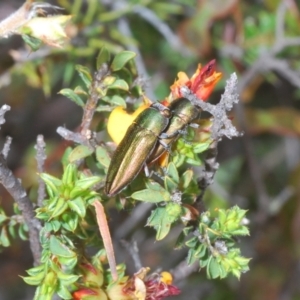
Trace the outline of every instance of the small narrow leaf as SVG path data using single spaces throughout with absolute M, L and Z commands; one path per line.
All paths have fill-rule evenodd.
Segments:
M 136 200 L 152 203 L 157 203 L 166 201 L 170 201 L 170 194 L 166 191 L 165 190 L 161 191 L 157 191 L 148 189 L 144 189 L 133 193 L 130 197 Z
M 100 182 L 103 179 L 100 177 L 96 176 L 92 176 L 90 177 L 84 178 L 77 181 L 76 180 L 75 186 L 81 188 L 83 190 L 85 190 Z
M 96 149 L 96 158 L 99 163 L 103 166 L 104 166 L 106 170 L 108 169 L 111 159 L 109 154 L 105 147 L 99 146 Z
M 79 197 L 73 200 L 68 201 L 68 204 L 70 208 L 74 211 L 82 218 L 84 218 L 85 214 L 86 214 L 86 210 L 84 202 L 82 198 Z
M 129 87 L 126 81 L 122 79 L 119 79 L 115 80 L 112 84 L 107 87 L 109 89 L 120 89 L 126 91 L 130 90 L 129 89 Z
M 86 67 L 80 65 L 76 65 L 76 69 L 78 72 L 80 76 L 87 88 L 89 88 L 91 84 L 92 80 L 92 76 L 90 74 L 90 70 Z
M 51 218 L 54 218 L 62 214 L 68 207 L 67 201 L 65 199 L 61 198 L 57 201 L 55 208 L 52 213 L 51 216 Z
M 193 178 L 194 174 L 192 170 L 187 170 L 181 177 L 181 181 L 180 179 L 182 186 L 183 190 L 187 189 L 191 182 Z
M 102 47 L 98 55 L 96 63 L 97 70 L 99 70 L 102 64 L 104 63 L 108 63 L 110 59 L 110 54 L 108 50 L 107 50 L 105 46 L 103 47 Z
M 80 159 L 81 159 L 85 158 L 89 156 L 93 153 L 93 149 L 84 145 L 77 145 L 79 146 L 75 147 L 69 155 L 69 162 L 73 163 L 74 162 Z
M 30 47 L 32 51 L 36 51 L 41 47 L 42 43 L 42 41 L 41 40 L 30 36 L 26 34 L 21 34 L 22 38 L 26 44 Z
M 66 97 L 68 98 L 81 107 L 85 106 L 84 105 L 84 103 L 80 96 L 73 91 L 73 90 L 66 88 L 61 90 L 60 90 L 59 94 L 61 94 Z
M 135 57 L 137 55 L 133 52 L 129 51 L 124 51 L 119 53 L 114 57 L 111 67 L 112 71 L 117 71 L 123 68 L 127 62 Z
M 0 243 L 3 247 L 7 247 L 10 246 L 10 241 L 8 237 L 8 235 L 7 228 L 5 227 L 3 227 L 1 231 L 0 239 Z
M 53 235 L 51 235 L 50 240 L 50 250 L 54 255 L 65 258 L 72 258 L 76 257 L 76 253 L 69 249 L 66 245 L 62 243 L 60 239 Z

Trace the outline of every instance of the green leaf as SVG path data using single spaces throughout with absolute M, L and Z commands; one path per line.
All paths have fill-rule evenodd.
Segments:
M 16 234 L 17 234 L 16 230 L 16 226 L 14 225 L 17 223 L 11 221 L 8 226 L 7 229 L 8 229 L 8 233 L 13 239 L 16 238 Z
M 51 218 L 54 218 L 60 215 L 65 212 L 65 211 L 68 207 L 67 201 L 63 198 L 59 198 L 59 199 L 56 204 L 55 208 L 52 213 L 51 216 Z
M 7 228 L 5 227 L 3 227 L 1 231 L 0 238 L 0 243 L 3 247 L 7 247 L 10 246 L 10 241 L 8 237 L 8 235 Z
M 67 267 L 68 269 L 72 269 L 76 266 L 77 262 L 77 256 L 71 257 L 66 257 L 58 256 L 58 262 L 63 265 Z
M 92 177 L 87 177 L 76 181 L 75 186 L 81 188 L 82 190 L 86 190 L 93 186 L 94 185 L 100 182 L 101 182 L 102 178 L 97 176 L 90 176 Z
M 4 222 L 9 219 L 4 213 L 2 214 L 0 214 L 0 225 Z
M 202 142 L 193 147 L 193 152 L 198 154 L 203 152 L 207 150 L 209 147 L 211 143 L 211 141 L 206 141 L 208 142 Z
M 187 243 L 185 243 L 187 247 L 192 248 L 194 248 L 197 244 L 199 241 L 197 237 L 193 237 L 189 240 L 185 242 Z
M 62 185 L 62 181 L 57 178 L 46 173 L 43 173 L 39 175 L 45 183 L 48 189 L 48 192 L 50 192 L 50 195 L 48 195 L 52 198 L 53 196 L 58 194 L 58 188 Z
M 179 182 L 179 175 L 176 167 L 174 163 L 172 162 L 170 162 L 167 167 L 167 171 L 166 172 L 168 177 L 171 177 L 173 180 L 174 181 L 178 184 Z
M 145 189 L 133 193 L 130 197 L 136 200 L 152 203 L 157 203 L 166 201 L 170 201 L 170 194 L 164 190 L 157 191 L 149 189 Z
M 58 289 L 57 291 L 57 295 L 62 299 L 73 299 L 73 297 L 71 293 L 69 291 L 67 287 L 66 287 L 62 284 L 60 284 Z
M 211 256 L 211 257 L 208 263 L 207 268 L 207 275 L 209 279 L 214 279 L 219 277 L 221 273 L 220 270 L 220 266 L 216 259 L 215 258 Z
M 77 213 L 81 218 L 84 218 L 86 213 L 85 203 L 81 197 L 79 197 L 73 200 L 68 201 L 68 204 L 70 208 L 71 209 Z
M 71 199 L 71 200 L 76 198 L 80 196 L 82 196 L 87 193 L 87 191 L 82 189 L 81 187 L 76 187 L 76 186 L 70 191 L 70 195 L 69 199 Z
M 76 253 L 74 252 L 70 249 L 64 244 L 62 243 L 60 239 L 53 235 L 51 235 L 50 238 L 50 245 L 49 243 L 50 250 L 53 254 L 59 257 L 68 258 L 72 258 L 76 257 Z
M 197 261 L 197 257 L 193 254 L 195 254 L 195 250 L 194 249 L 190 249 L 188 252 L 187 259 L 187 264 L 190 265 Z
M 110 96 L 106 96 L 101 99 L 102 100 L 107 103 L 111 104 L 109 105 L 121 106 L 125 108 L 126 108 L 126 102 L 123 97 L 122 97 L 119 95 L 114 95 Z M 99 107 L 101 105 L 100 103 Z
M 76 67 L 75 67 L 79 74 L 79 75 L 83 81 L 86 87 L 89 88 L 91 84 L 92 80 L 92 76 L 90 74 L 90 70 L 86 67 L 80 65 L 76 65 Z
M 165 192 L 165 189 L 158 183 L 154 181 L 146 181 L 146 187 L 149 189 L 157 191 Z
M 63 222 L 61 223 L 62 227 L 71 232 L 74 232 L 76 229 L 78 225 L 78 221 L 79 219 L 77 214 L 73 213 L 71 213 L 63 215 Z
M 106 49 L 105 45 L 104 47 L 102 47 L 98 55 L 96 63 L 97 70 L 99 70 L 103 63 L 108 63 L 110 60 L 110 52 Z
M 197 248 L 195 251 L 195 255 L 197 258 L 201 258 L 208 254 L 207 252 L 208 250 L 207 246 L 203 243 L 201 243 Z
M 99 163 L 100 163 L 103 167 L 104 165 L 106 172 L 108 168 L 111 160 L 110 156 L 106 148 L 101 146 L 97 146 L 96 151 L 96 158 Z
M 66 274 L 62 272 L 59 271 L 55 274 L 57 274 L 58 279 L 61 279 L 60 280 L 63 284 L 64 285 L 69 285 L 76 282 L 81 276 L 79 275 L 70 274 Z
M 166 209 L 167 216 L 169 221 L 172 223 L 176 221 L 177 221 L 180 216 L 182 212 L 182 208 L 181 205 L 176 203 L 171 202 L 167 204 L 165 209 Z
M 197 160 L 192 158 L 187 158 L 186 161 L 186 163 L 192 165 L 196 166 L 200 166 L 202 163 L 199 159 L 198 161 L 198 157 Z
M 88 147 L 84 145 L 77 145 L 79 146 L 75 147 L 69 155 L 69 162 L 73 163 L 74 162 L 81 159 L 85 158 L 91 155 L 94 151 L 94 150 L 89 147 Z
M 84 105 L 84 103 L 80 96 L 73 91 L 73 90 L 66 88 L 64 89 L 62 89 L 59 93 L 68 98 L 78 105 L 78 106 L 83 107 Z
M 119 53 L 114 57 L 111 67 L 112 71 L 117 71 L 123 68 L 128 61 L 132 59 L 136 56 L 136 53 L 129 51 L 124 51 Z
M 31 35 L 21 34 L 22 38 L 26 44 L 30 47 L 32 51 L 36 51 L 41 47 L 42 43 L 42 41 L 41 40 L 30 36 Z
M 43 273 L 39 274 L 35 276 L 26 276 L 21 278 L 29 285 L 35 285 L 33 286 L 41 284 L 41 282 L 42 282 L 44 278 L 44 274 Z
M 24 241 L 28 240 L 28 230 L 25 230 L 28 228 L 26 227 L 22 224 L 20 224 L 18 228 L 18 236 Z
M 52 220 L 48 223 L 51 225 L 51 231 L 58 232 L 56 231 L 60 230 L 61 226 L 61 222 L 57 220 Z
M 118 80 L 115 80 L 112 84 L 107 87 L 109 89 L 120 89 L 125 91 L 129 91 L 129 87 L 127 82 L 125 80 L 121 79 L 116 79 Z
M 46 265 L 42 264 L 36 267 L 34 267 L 26 271 L 28 275 L 33 276 L 35 276 L 41 273 L 44 274 L 45 274 L 45 266 Z
M 181 232 L 176 241 L 174 248 L 175 250 L 183 248 L 185 245 L 184 241 L 185 239 L 185 234 L 182 232 Z
M 151 215 L 148 219 L 147 224 L 147 226 L 151 226 L 154 227 L 157 232 L 156 235 L 156 240 L 160 240 L 164 238 L 169 232 L 171 228 L 171 223 L 168 218 L 166 213 L 165 208 L 158 208 L 153 211 L 152 211 Z
M 191 182 L 194 176 L 194 174 L 193 170 L 189 170 L 185 171 L 183 175 L 182 175 L 180 180 L 182 187 L 183 190 L 187 189 Z
M 62 182 L 64 186 L 68 186 L 73 185 L 75 181 L 77 178 L 77 166 L 75 164 L 71 163 L 69 164 L 68 164 L 64 170 L 64 172 L 62 178 Z
M 84 90 L 82 86 L 77 86 L 74 90 L 75 94 L 77 95 L 81 95 L 88 96 L 88 93 Z
M 176 182 L 171 178 L 167 176 L 164 179 L 164 184 L 165 188 L 169 193 L 173 193 L 176 192 L 176 191 L 178 187 L 178 183 Z

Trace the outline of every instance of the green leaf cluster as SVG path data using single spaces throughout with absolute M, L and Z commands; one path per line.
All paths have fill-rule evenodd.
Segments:
M 141 95 L 141 88 L 133 83 L 136 78 L 133 74 L 133 68 L 132 59 L 137 55 L 133 52 L 129 51 L 123 51 L 117 54 L 112 59 L 110 53 L 104 46 L 99 53 L 97 60 L 97 72 L 94 80 L 89 69 L 80 65 L 75 66 L 77 71 L 84 84 L 84 88 L 81 86 L 77 86 L 74 90 L 67 88 L 60 91 L 61 94 L 67 97 L 79 106 L 84 107 L 85 104 L 88 97 L 95 97 L 95 95 L 91 95 L 91 88 L 97 92 L 96 96 L 100 101 L 96 109 L 97 112 L 106 111 L 110 111 L 115 106 L 121 106 L 126 107 L 126 103 L 124 98 L 130 95 L 132 97 Z
M 246 212 L 238 207 L 235 206 L 227 210 L 221 209 L 217 210 L 217 214 L 216 218 L 211 218 L 210 213 L 206 212 L 201 215 L 198 220 L 198 225 L 196 230 L 192 227 L 185 229 L 179 238 L 177 244 L 179 248 L 184 245 L 189 248 L 188 259 L 188 263 L 191 264 L 198 262 L 200 267 L 202 268 L 206 267 L 206 271 L 208 278 L 225 278 L 230 273 L 239 278 L 241 274 L 249 270 L 248 264 L 250 259 L 241 256 L 239 248 L 235 248 L 237 236 L 249 235 L 248 228 L 243 224 Z M 184 242 L 184 238 L 190 234 L 192 234 L 191 238 Z
M 11 241 L 12 239 L 16 239 L 18 237 L 22 239 L 23 240 L 27 240 L 28 238 L 28 228 L 26 224 L 25 225 L 24 220 L 19 210 L 17 205 L 15 203 L 14 207 L 14 211 L 15 215 L 9 216 L 7 216 L 5 212 L 1 207 L 0 210 L 0 246 L 4 247 L 8 247 L 11 245 Z
M 40 174 L 46 186 L 49 198 L 43 201 L 43 206 L 37 209 L 37 217 L 44 222 L 44 226 L 40 232 L 40 239 L 42 247 L 42 252 L 41 265 L 27 271 L 29 275 L 23 279 L 30 285 L 39 285 L 34 299 L 52 299 L 53 294 L 56 293 L 63 299 L 73 299 L 70 290 L 77 288 L 72 285 L 82 276 L 78 269 L 78 264 L 82 259 L 85 247 L 92 244 L 95 234 L 91 234 L 94 216 L 89 205 L 100 195 L 90 189 L 96 184 L 100 182 L 101 178 L 97 176 L 87 176 L 78 171 L 75 164 L 68 164 L 65 169 L 61 180 L 46 173 Z M 84 245 L 83 249 L 78 245 Z

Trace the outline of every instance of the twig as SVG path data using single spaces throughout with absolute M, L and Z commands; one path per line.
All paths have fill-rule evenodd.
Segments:
M 219 165 L 216 161 L 217 153 L 217 143 L 225 136 L 228 138 L 236 137 L 241 135 L 232 124 L 227 115 L 227 111 L 229 111 L 233 108 L 233 104 L 237 103 L 239 99 L 237 92 L 237 77 L 234 72 L 230 77 L 226 84 L 224 94 L 223 94 L 219 103 L 215 105 L 205 102 L 192 93 L 187 87 L 182 87 L 181 90 L 182 95 L 191 101 L 195 105 L 201 107 L 201 109 L 210 113 L 214 117 L 213 120 L 211 130 L 211 136 L 213 141 L 208 149 L 206 159 L 205 157 L 204 169 L 201 177 L 199 178 L 198 183 L 201 192 L 198 196 L 195 204 L 196 208 L 199 212 L 203 211 L 202 199 L 207 187 L 213 183 L 214 177 Z
M 178 37 L 178 36 L 174 34 L 170 27 L 164 22 L 151 10 L 146 7 L 138 5 L 134 5 L 132 9 L 132 11 L 148 22 L 150 24 L 162 35 L 170 46 L 174 49 L 178 51 L 183 55 L 187 56 L 191 54 L 191 52 L 181 41 Z
M 36 155 L 37 165 L 37 169 L 38 173 L 43 173 L 44 171 L 44 163 L 46 159 L 46 155 L 45 150 L 46 144 L 45 144 L 43 135 L 38 135 L 37 140 L 37 145 L 36 143 L 35 148 L 37 151 Z M 37 203 L 40 208 L 43 204 L 42 201 L 44 200 L 46 195 L 45 188 L 45 183 L 39 176 L 38 183 L 38 192 Z
M 202 201 L 207 188 L 213 183 L 215 174 L 219 167 L 219 163 L 216 160 L 218 151 L 217 148 L 218 143 L 217 141 L 213 141 L 210 145 L 206 153 L 205 159 L 204 162 L 204 167 L 202 173 L 197 182 L 198 186 L 201 190 L 201 192 L 197 197 L 195 203 L 195 207 L 199 213 L 205 211 L 204 205 Z
M 5 119 L 4 116 L 6 112 L 10 110 L 10 106 L 9 106 L 5 104 L 0 108 L 0 127 L 1 129 L 1 125 L 5 123 Z
M 89 139 L 91 134 L 89 129 L 92 121 L 93 116 L 96 110 L 97 104 L 99 99 L 99 95 L 98 88 L 101 88 L 101 82 L 105 76 L 109 75 L 110 72 L 107 64 L 103 64 L 100 69 L 95 72 L 93 80 L 90 89 L 89 93 L 89 97 L 84 107 L 84 111 L 81 124 L 81 135 L 88 140 Z
M 10 150 L 11 142 L 12 142 L 12 138 L 8 136 L 7 135 L 6 140 L 4 146 L 1 152 L 2 152 L 4 158 L 6 159 Z
M 199 262 L 197 262 L 193 263 L 195 264 L 189 265 L 187 263 L 185 259 L 184 261 L 180 262 L 175 268 L 171 270 L 171 272 L 174 278 L 174 282 L 179 282 L 185 279 L 198 270 L 199 270 Z
M 300 87 L 299 74 L 291 69 L 286 61 L 274 57 L 281 52 L 287 47 L 300 45 L 300 38 L 285 37 L 284 32 L 284 23 L 286 11 L 286 1 L 282 1 L 278 6 L 276 16 L 276 22 L 275 41 L 272 47 L 267 52 L 263 52 L 251 66 L 243 75 L 240 80 L 238 87 L 238 92 L 241 93 L 258 74 L 267 72 L 272 70 L 277 72 L 298 88 Z M 263 182 L 261 169 L 255 158 L 253 146 L 248 132 L 247 127 L 244 106 L 240 102 L 236 107 L 236 115 L 239 125 L 244 132 L 244 136 L 243 140 L 249 169 L 258 199 L 260 215 L 259 220 L 260 222 L 264 222 L 268 214 L 270 200 Z
M 136 272 L 137 271 L 141 269 L 143 267 L 141 261 L 139 254 L 139 250 L 136 241 L 131 241 L 130 243 L 125 240 L 121 240 L 120 242 L 125 248 L 130 255 L 133 261 Z
M 144 203 L 136 206 L 134 210 L 131 213 L 130 218 L 127 218 L 117 229 L 114 235 L 115 238 L 118 239 L 126 237 L 135 227 L 136 225 L 148 215 L 150 210 L 152 209 L 153 205 L 149 203 Z
M 29 231 L 29 238 L 30 246 L 33 256 L 35 266 L 39 263 L 41 254 L 41 248 L 39 240 L 39 229 L 41 225 L 35 217 L 32 203 L 28 197 L 26 193 L 19 180 L 15 177 L 11 171 L 7 166 L 6 161 L 6 157 L 10 148 L 11 138 L 7 138 L 7 140 L 0 156 L 0 182 L 4 187 L 10 194 L 18 205 Z M 5 122 L 4 114 L 11 109 L 9 105 L 3 105 L 0 109 L 0 125 L 4 124 Z
M 19 208 L 28 227 L 29 233 L 29 238 L 30 246 L 33 256 L 35 266 L 39 263 L 41 255 L 41 248 L 39 240 L 39 231 L 37 228 L 37 221 L 34 214 L 33 205 L 26 193 L 20 182 L 13 174 L 6 164 L 6 161 L 3 155 L 4 154 L 0 154 L 0 181 L 4 187 L 10 194 L 17 203 Z
M 231 120 L 227 117 L 227 112 L 233 108 L 233 104 L 238 102 L 239 100 L 237 92 L 237 77 L 234 72 L 227 81 L 224 92 L 219 103 L 215 105 L 206 102 L 200 99 L 195 95 L 185 86 L 181 88 L 181 92 L 183 96 L 190 100 L 194 105 L 199 107 L 203 110 L 208 112 L 214 117 L 213 122 L 211 129 L 211 136 L 213 140 L 219 141 L 225 136 L 228 138 L 236 137 L 241 135 L 232 124 Z
M 86 138 L 85 138 L 79 133 L 73 132 L 61 126 L 57 128 L 56 132 L 66 140 L 71 141 L 72 141 L 79 144 L 85 144 L 86 142 Z

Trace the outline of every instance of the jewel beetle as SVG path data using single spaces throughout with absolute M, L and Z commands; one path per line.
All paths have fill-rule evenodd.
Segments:
M 184 132 L 185 128 L 195 120 L 200 117 L 201 109 L 192 104 L 188 99 L 184 98 L 178 98 L 173 101 L 168 107 L 172 113 L 172 117 L 165 131 L 162 133 L 161 138 L 162 143 L 158 143 L 147 160 L 147 164 L 150 164 L 158 159 L 166 150 L 166 145 L 168 146 L 177 140 L 182 132 Z
M 154 149 L 157 143 L 159 143 L 160 135 L 166 128 L 171 117 L 170 109 L 158 103 L 152 105 L 140 113 L 129 127 L 124 137 L 113 154 L 107 175 L 104 190 L 108 196 L 113 196 L 117 194 L 129 184 L 139 173 Z

